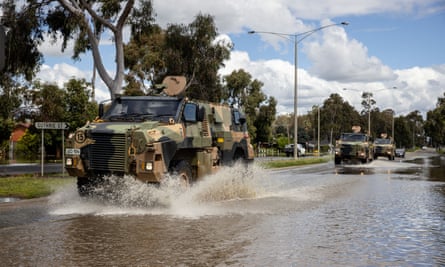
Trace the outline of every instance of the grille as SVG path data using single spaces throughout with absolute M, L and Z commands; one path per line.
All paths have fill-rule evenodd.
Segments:
M 376 147 L 376 149 L 375 149 L 377 153 L 382 153 L 384 149 L 382 148 L 384 147 Z
M 352 153 L 353 152 L 353 148 L 352 145 L 344 144 L 341 147 L 341 152 L 346 155 L 348 155 Z
M 92 137 L 95 142 L 88 147 L 88 152 L 90 163 L 90 169 L 103 172 L 125 172 L 126 168 L 126 149 L 125 134 L 96 134 L 98 133 L 92 135 Z

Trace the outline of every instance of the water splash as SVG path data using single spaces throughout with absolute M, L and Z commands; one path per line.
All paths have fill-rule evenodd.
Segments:
M 53 208 L 51 212 L 58 215 L 79 214 L 110 215 L 126 214 L 131 215 L 160 214 L 191 217 L 220 214 L 227 211 L 221 208 L 220 203 L 226 201 L 257 198 L 263 190 L 258 181 L 264 171 L 259 167 L 252 165 L 247 171 L 243 165 L 237 165 L 233 167 L 224 167 L 216 173 L 205 177 L 186 190 L 183 188 L 176 176 L 168 176 L 158 185 L 143 183 L 131 176 L 120 177 L 116 176 L 106 176 L 103 185 L 96 188 L 95 192 L 97 196 L 93 198 L 83 198 L 78 195 L 76 185 L 70 185 L 59 190 L 50 197 L 50 204 Z
M 258 169 L 252 166 L 248 169 L 241 165 L 237 165 L 233 167 L 226 167 L 214 174 L 206 177 L 193 189 L 193 195 L 196 201 L 201 202 L 208 202 L 223 201 L 239 199 L 255 198 L 260 192 L 260 188 L 255 177 L 255 173 Z

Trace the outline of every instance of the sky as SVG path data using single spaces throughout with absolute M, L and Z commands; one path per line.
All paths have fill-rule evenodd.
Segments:
M 425 118 L 428 111 L 434 109 L 438 98 L 444 96 L 445 90 L 445 0 L 243 0 L 209 0 L 153 0 L 157 23 L 163 27 L 173 23 L 190 24 L 199 13 L 213 15 L 219 35 L 218 39 L 232 42 L 234 46 L 231 57 L 220 71 L 222 77 L 242 68 L 251 74 L 252 78 L 263 82 L 263 92 L 277 100 L 277 113 L 282 114 L 294 113 L 294 77 L 295 35 L 340 22 L 349 22 L 347 26 L 337 25 L 318 30 L 306 38 L 297 37 L 297 106 L 299 115 L 306 114 L 315 105 L 321 105 L 333 93 L 339 94 L 359 111 L 362 111 L 361 100 L 362 92 L 371 92 L 379 110 L 393 109 L 397 117 L 418 109 Z M 45 61 L 38 75 L 39 79 L 61 85 L 72 77 L 91 79 L 93 63 L 89 54 L 82 57 L 80 61 L 72 61 L 70 51 L 61 54 L 59 45 L 47 42 L 40 47 L 45 57 Z M 107 55 L 105 60 L 108 71 L 113 74 L 115 68 L 112 47 L 106 39 L 100 49 Z M 110 94 L 104 84 L 98 81 L 96 88 L 96 100 L 101 101 L 109 98 Z M 273 34 L 247 34 L 252 31 L 290 34 L 291 38 L 287 39 Z

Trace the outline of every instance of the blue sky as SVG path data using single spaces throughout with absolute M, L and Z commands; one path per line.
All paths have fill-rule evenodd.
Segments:
M 325 25 L 347 21 L 351 24 L 345 27 L 329 27 L 312 35 L 298 45 L 298 114 L 304 114 L 314 105 L 320 104 L 333 93 L 338 93 L 360 111 L 361 91 L 372 91 L 380 109 L 393 108 L 397 114 L 406 115 L 409 111 L 418 110 L 425 116 L 426 112 L 434 108 L 438 97 L 444 96 L 445 87 L 445 0 L 376 0 L 372 1 L 358 0 L 299 0 L 295 1 L 281 0 L 222 0 L 218 1 L 200 0 L 177 1 L 173 0 L 154 0 L 154 8 L 157 15 L 157 23 L 165 27 L 168 23 L 190 23 L 199 12 L 214 16 L 221 39 L 233 42 L 235 46 L 230 59 L 220 74 L 225 75 L 242 68 L 264 83 L 263 92 L 278 99 L 278 112 L 282 114 L 293 112 L 293 80 L 294 54 L 293 43 L 272 35 L 247 34 L 248 30 L 279 32 L 292 34 L 304 32 Z M 61 54 L 58 46 L 47 43 L 41 47 L 46 61 L 38 78 L 44 80 L 61 83 L 72 76 L 90 79 L 92 64 L 88 55 L 84 56 L 81 62 L 73 62 L 67 53 Z M 103 45 L 102 50 L 106 52 L 107 66 L 110 72 L 114 71 L 112 46 Z M 103 84 L 98 83 L 97 100 L 108 98 L 109 94 Z

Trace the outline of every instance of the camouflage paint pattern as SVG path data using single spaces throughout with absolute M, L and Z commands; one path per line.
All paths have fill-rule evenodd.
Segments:
M 117 121 L 99 119 L 82 127 L 67 139 L 66 150 L 66 160 L 72 164 L 66 164 L 66 168 L 69 174 L 80 178 L 98 176 L 108 174 L 115 174 L 119 175 L 130 174 L 145 182 L 160 182 L 167 173 L 172 171 L 175 164 L 180 161 L 187 161 L 192 167 L 195 178 L 199 178 L 216 171 L 220 166 L 225 165 L 240 157 L 249 162 L 254 158 L 253 148 L 244 123 L 235 122 L 234 115 L 237 111 L 226 105 L 183 99 L 180 103 L 176 117 L 171 117 L 166 121 L 154 121 L 150 120 L 139 122 Z M 202 118 L 195 121 L 188 121 L 184 119 L 184 109 L 186 104 L 194 104 L 197 108 L 196 115 L 203 114 Z M 156 97 L 146 101 L 156 101 Z
M 373 159 L 373 146 L 368 135 L 364 134 L 356 133 L 350 134 L 342 134 L 342 137 L 340 140 L 337 140 L 335 150 L 335 163 L 338 164 L 344 161 L 352 161 L 359 160 L 363 163 Z M 362 140 L 349 140 L 343 137 L 345 135 L 350 135 L 359 136 Z

